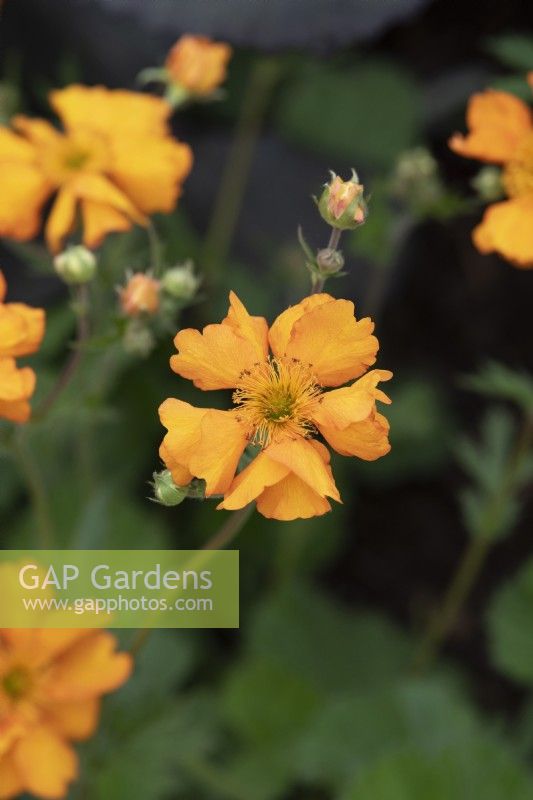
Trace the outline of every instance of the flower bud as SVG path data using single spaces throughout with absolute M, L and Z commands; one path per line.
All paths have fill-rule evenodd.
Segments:
M 166 469 L 158 473 L 154 472 L 152 485 L 154 494 L 154 501 L 162 505 L 169 507 L 178 505 L 186 499 L 188 492 L 188 487 L 178 487 L 174 482 L 170 471 Z
M 365 189 L 358 181 L 358 175 L 352 170 L 352 178 L 344 182 L 340 177 L 332 173 L 331 181 L 326 185 L 318 203 L 319 210 L 324 220 L 332 227 L 344 230 L 355 229 L 366 220 L 367 209 L 363 194 Z
M 502 174 L 500 168 L 493 166 L 484 166 L 472 180 L 472 185 L 482 200 L 488 202 L 492 202 L 501 199 L 504 195 L 504 189 L 502 181 Z
M 143 321 L 137 318 L 129 319 L 122 341 L 123 345 L 126 352 L 132 355 L 140 357 L 146 357 L 151 353 L 155 346 L 156 342 L 154 335 L 150 329 Z
M 441 181 L 437 162 L 431 153 L 424 147 L 416 147 L 402 153 L 397 160 L 390 184 L 391 193 L 397 199 L 412 206 L 416 210 L 426 211 L 436 205 L 441 199 L 444 191 Z
M 92 281 L 96 273 L 97 263 L 95 255 L 83 245 L 78 245 L 69 247 L 54 258 L 54 267 L 56 272 L 62 279 L 65 283 L 75 285 L 84 284 Z
M 209 96 L 225 80 L 227 65 L 232 53 L 231 47 L 224 43 L 215 42 L 204 36 L 184 35 L 176 43 L 167 56 L 165 66 L 169 80 L 177 86 L 188 95 Z
M 189 301 L 193 299 L 196 294 L 202 280 L 194 273 L 194 266 L 192 261 L 187 261 L 182 265 L 178 265 L 168 270 L 163 276 L 161 282 L 161 288 L 169 295 L 175 299 L 183 301 Z
M 342 270 L 344 266 L 344 257 L 340 251 L 330 248 L 325 248 L 318 251 L 316 260 L 322 276 L 330 276 L 336 274 Z
M 152 315 L 156 314 L 160 306 L 160 282 L 148 274 L 139 272 L 129 276 L 126 285 L 119 290 L 120 303 L 123 312 L 126 316 L 133 317 L 144 315 Z

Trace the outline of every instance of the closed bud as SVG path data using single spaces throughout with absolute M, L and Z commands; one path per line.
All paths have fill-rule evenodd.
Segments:
M 344 257 L 340 251 L 330 248 L 325 248 L 318 251 L 316 260 L 322 276 L 331 276 L 340 272 L 344 266 Z
M 153 482 L 152 484 L 154 496 L 154 501 L 164 506 L 170 507 L 178 505 L 185 500 L 188 494 L 188 487 L 178 487 L 174 482 L 170 471 L 166 469 L 158 473 L 153 473 Z
M 152 315 L 156 314 L 160 306 L 160 282 L 148 274 L 139 272 L 129 276 L 128 280 L 125 286 L 119 289 L 120 304 L 123 312 L 126 316 L 135 317 L 143 315 Z
M 365 221 L 367 214 L 367 207 L 364 198 L 364 187 L 359 183 L 357 174 L 352 170 L 352 178 L 344 182 L 340 177 L 332 173 L 331 181 L 326 185 L 318 202 L 319 211 L 324 220 L 331 226 L 343 230 L 355 229 Z
M 196 294 L 202 280 L 194 273 L 194 266 L 192 261 L 187 261 L 182 265 L 178 265 L 168 270 L 163 276 L 161 282 L 161 287 L 167 294 L 175 299 L 183 301 L 189 301 L 193 299 Z
M 178 87 L 183 94 L 204 97 L 210 95 L 225 81 L 227 66 L 232 54 L 232 49 L 228 44 L 215 42 L 204 36 L 192 35 L 184 35 L 176 43 L 168 54 L 165 65 L 169 81 Z
M 132 355 L 140 357 L 148 357 L 154 348 L 156 343 L 154 335 L 150 329 L 140 319 L 129 319 L 122 341 L 123 345 L 126 352 Z
M 492 166 L 484 166 L 478 173 L 472 181 L 472 185 L 482 200 L 486 202 L 492 202 L 501 199 L 504 195 L 504 189 L 502 181 L 502 173 L 500 168 Z
M 54 267 L 56 272 L 62 279 L 66 283 L 72 285 L 78 285 L 87 283 L 93 280 L 96 273 L 97 265 L 97 261 L 95 255 L 83 245 L 78 245 L 69 247 L 54 258 Z

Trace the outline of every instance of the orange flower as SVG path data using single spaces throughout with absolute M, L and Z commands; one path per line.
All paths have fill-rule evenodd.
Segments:
M 43 339 L 45 324 L 44 310 L 32 308 L 20 303 L 4 304 L 4 300 L 7 288 L 3 274 L 0 271 L 0 417 L 17 422 L 25 422 L 29 419 L 31 411 L 29 401 L 35 389 L 36 377 L 32 368 L 17 368 L 15 358 L 35 353 Z
M 469 132 L 466 136 L 455 134 L 449 141 L 451 149 L 463 156 L 503 165 L 502 184 L 509 199 L 489 206 L 480 225 L 473 231 L 473 239 L 476 246 L 482 253 L 497 252 L 520 268 L 533 268 L 533 229 L 531 222 L 533 215 L 533 120 L 530 108 L 518 98 L 505 92 L 490 90 L 474 95 L 470 100 L 467 113 Z M 529 73 L 529 82 L 533 87 L 533 73 Z
M 171 80 L 190 94 L 204 96 L 211 94 L 225 79 L 228 63 L 232 54 L 232 49 L 228 44 L 215 42 L 204 36 L 184 35 L 176 43 L 170 51 L 165 62 L 165 67 Z
M 14 798 L 27 791 L 40 798 L 61 798 L 66 795 L 69 783 L 77 777 L 78 763 L 76 754 L 69 741 L 86 739 L 93 735 L 98 724 L 101 696 L 118 688 L 128 679 L 132 668 L 131 656 L 116 652 L 116 639 L 108 632 L 83 629 L 8 629 L 0 631 L 0 800 Z
M 174 340 L 179 353 L 171 358 L 171 368 L 203 390 L 233 389 L 234 408 L 228 411 L 198 408 L 177 399 L 167 399 L 160 407 L 160 419 L 168 431 L 159 452 L 178 487 L 198 477 L 206 482 L 206 496 L 225 495 L 218 508 L 237 509 L 257 500 L 257 508 L 264 516 L 284 520 L 313 517 L 331 510 L 328 498 L 341 502 L 331 471 L 327 447 L 312 437 L 318 433 L 340 454 L 374 460 L 390 451 L 387 420 L 376 411 L 376 401 L 391 402 L 376 386 L 393 375 L 383 370 L 366 371 L 375 361 L 379 343 L 372 334 L 374 326 L 370 318 L 355 320 L 353 303 L 323 294 L 312 295 L 281 314 L 269 330 L 265 318 L 251 316 L 234 293 L 230 294 L 230 311 L 221 324 L 209 325 L 201 332 L 191 329 L 181 330 Z M 261 448 L 255 459 L 236 476 L 238 462 L 249 442 Z M 358 378 L 352 385 L 327 391 Z
M 127 316 L 134 317 L 139 316 L 143 314 L 152 315 L 158 311 L 160 304 L 160 282 L 149 275 L 144 273 L 136 273 L 130 276 L 126 285 L 119 290 L 119 296 L 122 309 Z
M 74 85 L 50 94 L 51 105 L 63 123 L 65 132 L 60 132 L 44 120 L 16 116 L 12 122 L 14 131 L 0 126 L 0 169 L 2 173 L 2 193 L 0 197 L 0 235 L 20 240 L 30 239 L 38 233 L 43 204 L 53 194 L 57 195 L 45 228 L 48 246 L 56 253 L 74 228 L 79 209 L 83 224 L 83 241 L 89 247 L 97 247 L 109 232 L 128 230 L 134 222 L 145 226 L 148 214 L 172 211 L 181 192 L 181 184 L 191 169 L 192 155 L 189 147 L 171 138 L 167 122 L 171 109 L 162 99 L 126 91 Z

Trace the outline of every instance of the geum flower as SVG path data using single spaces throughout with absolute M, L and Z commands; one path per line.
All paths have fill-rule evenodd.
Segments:
M 160 419 L 168 430 L 159 452 L 177 486 L 185 486 L 194 478 L 204 479 L 206 496 L 224 495 L 218 509 L 238 509 L 256 500 L 259 512 L 268 517 L 284 520 L 322 515 L 331 509 L 328 497 L 341 502 L 329 464 L 329 449 L 315 437 L 320 434 L 338 453 L 368 460 L 378 459 L 389 451 L 387 420 L 376 410 L 376 401 L 390 402 L 377 383 L 392 376 L 389 371 L 373 370 L 364 374 L 376 359 L 378 341 L 372 334 L 374 326 L 370 318 L 355 320 L 353 303 L 323 294 L 312 295 L 281 314 L 269 330 L 265 318 L 250 316 L 236 295 L 231 292 L 229 313 L 221 324 L 209 325 L 201 332 L 191 329 L 181 330 L 174 340 L 179 353 L 171 358 L 171 368 L 203 390 L 233 389 L 233 408 L 228 411 L 199 408 L 177 399 L 167 399 L 160 407 Z M 239 460 L 249 443 L 259 445 L 259 454 L 236 476 Z M 360 378 L 346 388 L 336 388 L 356 378 Z
M 489 206 L 480 225 L 473 231 L 473 240 L 477 248 L 483 253 L 497 252 L 517 266 L 523 268 L 533 267 L 533 147 L 533 120 L 531 110 L 524 102 L 513 95 L 501 91 L 490 90 L 474 95 L 469 101 L 467 119 L 469 131 L 467 135 L 455 134 L 449 141 L 451 149 L 461 155 L 502 166 L 502 184 L 508 199 Z M 533 73 L 529 73 L 529 82 L 533 87 Z
M 31 412 L 29 401 L 35 389 L 36 379 L 34 371 L 30 367 L 17 368 L 16 357 L 29 355 L 37 351 L 43 338 L 45 327 L 45 312 L 41 309 L 32 308 L 22 303 L 4 303 L 7 287 L 3 274 L 0 271 L 0 418 L 22 423 L 29 419 Z
M 0 126 L 0 169 L 2 176 L 2 192 L 0 196 L 0 235 L 19 240 L 31 239 L 39 232 L 43 204 L 55 194 L 55 199 L 45 227 L 46 240 L 51 250 L 56 253 L 76 226 L 79 211 L 82 219 L 84 244 L 92 248 L 97 247 L 109 232 L 127 230 L 135 223 L 146 226 L 150 213 L 173 211 L 181 192 L 181 185 L 191 169 L 192 157 L 190 147 L 171 138 L 168 122 L 171 109 L 163 99 L 127 91 L 73 85 L 65 89 L 51 92 L 50 103 L 64 125 L 62 132 L 44 120 L 17 115 L 12 121 L 12 130 Z
M 116 689 L 124 683 L 131 673 L 132 661 L 128 653 L 116 653 L 116 640 L 109 632 L 89 629 L 36 629 L 0 629 L 0 799 L 6 800 L 28 792 L 40 798 L 61 798 L 66 795 L 69 783 L 78 776 L 78 759 L 69 741 L 84 740 L 93 735 L 98 723 L 102 695 Z
M 226 43 L 215 42 L 204 36 L 184 35 L 175 44 L 170 51 L 165 62 L 165 68 L 169 80 L 188 94 L 204 97 L 210 95 L 222 84 L 226 77 L 227 66 L 232 54 L 232 48 Z

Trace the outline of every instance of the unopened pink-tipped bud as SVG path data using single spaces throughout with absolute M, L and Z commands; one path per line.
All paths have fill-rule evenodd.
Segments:
M 359 183 L 357 175 L 354 170 L 351 179 L 344 181 L 332 172 L 332 179 L 325 187 L 318 204 L 321 215 L 326 222 L 333 227 L 343 230 L 353 229 L 365 222 L 367 211 L 366 203 L 364 199 L 364 186 Z
M 132 275 L 125 286 L 119 290 L 120 303 L 123 312 L 126 316 L 135 317 L 142 315 L 152 315 L 156 314 L 160 306 L 160 282 L 146 273 L 139 272 Z

